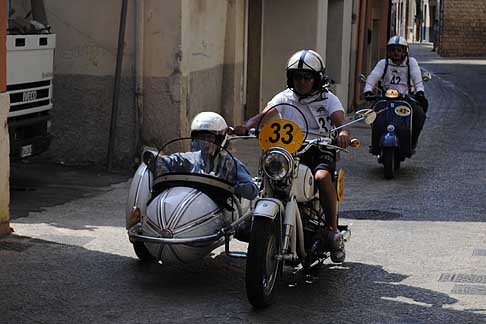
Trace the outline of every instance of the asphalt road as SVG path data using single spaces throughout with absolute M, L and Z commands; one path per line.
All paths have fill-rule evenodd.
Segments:
M 326 264 L 319 272 L 320 280 L 310 285 L 300 280 L 294 289 L 280 284 L 276 303 L 266 310 L 256 312 L 247 302 L 244 287 L 244 260 L 228 258 L 219 250 L 198 264 L 172 267 L 140 264 L 135 257 L 125 232 L 123 211 L 129 183 L 122 178 L 112 182 L 107 176 L 106 185 L 90 190 L 92 183 L 87 175 L 83 186 L 87 193 L 80 196 L 70 193 L 69 198 L 44 207 L 40 201 L 30 210 L 21 209 L 12 223 L 16 233 L 0 241 L 0 323 L 302 323 L 486 323 L 486 201 L 483 197 L 486 190 L 486 144 L 483 91 L 486 80 L 486 60 L 450 60 L 437 57 L 427 46 L 413 46 L 412 53 L 433 76 L 426 89 L 431 105 L 416 155 L 402 165 L 399 176 L 392 180 L 384 180 L 382 168 L 367 151 L 370 133 L 368 126 L 358 125 L 351 131 L 362 141 L 362 146 L 343 157 L 339 164 L 346 170 L 345 197 L 340 213 L 343 222 L 352 224 L 352 237 L 347 246 L 347 261 L 342 265 Z M 234 248 L 245 249 L 244 244 L 235 244 Z M 40 189 L 30 192 L 34 196 L 41 193 Z

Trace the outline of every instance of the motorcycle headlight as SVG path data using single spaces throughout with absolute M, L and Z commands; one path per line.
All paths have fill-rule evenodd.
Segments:
M 286 151 L 282 149 L 277 148 L 273 148 L 266 153 L 263 158 L 262 163 L 264 173 L 270 178 L 277 181 L 282 179 L 287 176 L 292 168 L 292 164 L 293 160 L 292 156 Z

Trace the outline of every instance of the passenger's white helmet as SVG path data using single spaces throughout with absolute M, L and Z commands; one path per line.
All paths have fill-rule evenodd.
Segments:
M 316 82 L 314 84 L 314 90 L 319 90 L 322 86 L 325 81 L 325 67 L 322 59 L 320 55 L 316 52 L 312 50 L 308 49 L 304 49 L 299 51 L 292 55 L 288 61 L 286 70 L 287 74 L 287 84 L 289 88 L 294 89 L 293 73 L 297 71 L 310 71 L 314 74 L 314 78 Z
M 401 36 L 395 35 L 390 38 L 387 44 L 387 46 L 392 45 L 397 45 L 406 47 L 408 50 L 408 44 L 405 38 Z
M 193 137 L 199 132 L 205 132 L 214 134 L 217 138 L 216 145 L 224 146 L 226 140 L 228 127 L 226 122 L 222 116 L 214 112 L 201 112 L 195 116 L 191 124 L 191 137 Z

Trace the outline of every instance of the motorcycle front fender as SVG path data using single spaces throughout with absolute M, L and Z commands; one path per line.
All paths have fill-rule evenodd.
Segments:
M 381 142 L 383 148 L 386 147 L 393 147 L 395 148 L 399 146 L 399 143 L 397 135 L 395 133 L 391 133 L 389 132 L 385 134 L 384 135 Z
M 274 220 L 280 214 L 281 214 L 284 209 L 284 207 L 281 201 L 277 199 L 271 198 L 262 198 L 257 201 L 253 214 L 254 218 L 261 217 L 268 218 Z

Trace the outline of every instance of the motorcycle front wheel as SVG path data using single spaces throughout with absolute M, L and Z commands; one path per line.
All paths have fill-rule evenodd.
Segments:
M 274 221 L 266 218 L 255 218 L 251 230 L 246 263 L 246 290 L 249 301 L 255 308 L 262 308 L 270 305 L 273 299 L 279 276 L 281 272 L 282 262 L 276 258 L 280 249 L 280 241 L 278 235 L 278 221 Z

